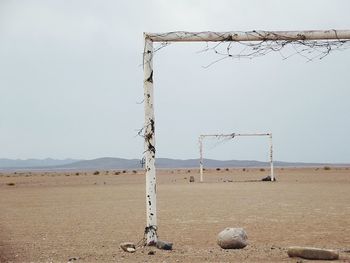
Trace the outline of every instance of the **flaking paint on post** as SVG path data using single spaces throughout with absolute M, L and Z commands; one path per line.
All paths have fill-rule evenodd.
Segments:
M 155 157 L 155 125 L 154 116 L 153 93 L 153 42 L 149 38 L 145 37 L 145 50 L 143 59 L 144 63 L 144 73 L 145 119 L 144 129 L 145 149 L 145 160 L 146 182 L 146 204 L 147 224 L 145 229 L 146 241 L 149 246 L 157 242 L 157 231 L 156 233 L 157 225 L 156 202 L 156 193 L 155 189 L 156 184 Z

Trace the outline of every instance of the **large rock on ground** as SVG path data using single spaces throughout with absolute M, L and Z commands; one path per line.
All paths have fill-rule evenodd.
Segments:
M 218 237 L 217 242 L 220 247 L 224 249 L 240 249 L 246 247 L 248 243 L 247 242 L 247 235 L 244 229 L 242 228 L 227 228 L 218 234 Z
M 339 258 L 339 254 L 337 251 L 333 250 L 324 249 L 309 247 L 289 247 L 287 252 L 289 257 L 298 257 L 306 259 L 317 260 L 335 260 Z

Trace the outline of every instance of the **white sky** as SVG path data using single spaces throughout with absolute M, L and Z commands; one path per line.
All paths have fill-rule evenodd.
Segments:
M 143 32 L 162 32 L 180 30 L 192 31 L 350 29 L 350 0 L 308 1 L 294 0 L 190 1 L 186 0 L 170 1 L 100 1 L 96 0 L 52 1 L 20 1 L 0 0 L 0 158 L 78 158 L 87 159 L 108 156 L 127 158 L 141 158 L 143 151 L 143 139 L 136 136 L 137 130 L 143 126 L 143 106 L 136 103 L 143 100 L 142 71 Z M 350 50 L 335 52 L 324 59 L 306 63 L 304 58 L 296 56 L 284 61 L 279 55 L 271 55 L 251 60 L 225 60 L 206 69 L 202 68 L 216 58 L 210 53 L 198 53 L 206 44 L 171 44 L 157 53 L 155 57 L 155 95 L 157 156 L 175 158 L 198 158 L 198 135 L 202 133 L 261 132 L 274 132 L 275 159 L 287 161 L 320 162 L 350 162 L 349 84 Z M 267 138 L 247 139 L 240 138 L 232 142 L 220 145 L 214 149 L 208 144 L 204 157 L 220 159 L 248 159 L 267 160 Z

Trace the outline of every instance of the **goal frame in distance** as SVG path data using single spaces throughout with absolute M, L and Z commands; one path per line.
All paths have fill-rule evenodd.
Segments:
M 273 156 L 273 148 L 272 133 L 232 133 L 230 134 L 204 134 L 199 136 L 199 151 L 200 157 L 199 161 L 200 165 L 200 182 L 203 182 L 203 162 L 203 141 L 206 137 L 223 138 L 227 137 L 228 138 L 242 137 L 263 136 L 268 136 L 269 138 L 269 153 L 270 173 L 270 181 L 275 181 L 274 173 Z

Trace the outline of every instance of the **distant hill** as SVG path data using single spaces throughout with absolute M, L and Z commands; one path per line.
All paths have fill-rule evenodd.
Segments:
M 74 159 L 67 159 L 61 160 L 49 158 L 43 159 L 24 159 L 26 160 L 20 159 L 10 159 L 0 158 L 0 169 L 9 168 L 21 168 L 42 167 L 47 167 L 65 165 L 73 163 L 78 161 L 80 160 Z
M 35 159 L 22 160 L 0 159 L 0 170 L 14 170 L 18 169 L 25 170 L 93 170 L 103 169 L 107 170 L 112 169 L 138 169 L 143 168 L 140 159 L 128 159 L 107 157 L 88 160 L 76 160 L 72 159 L 58 160 L 48 158 L 43 160 Z M 251 160 L 229 160 L 221 161 L 223 160 L 203 159 L 205 168 L 215 168 L 220 167 L 224 168 L 237 167 L 266 167 L 270 163 Z M 199 159 L 189 159 L 185 160 L 165 158 L 156 158 L 156 164 L 157 168 L 195 168 L 199 167 Z M 288 162 L 274 161 L 274 167 L 305 167 L 326 166 L 324 165 L 332 166 L 336 165 L 341 166 L 350 166 L 349 164 L 337 164 L 315 163 Z
M 62 165 L 56 168 L 75 169 L 87 170 L 96 169 L 133 169 L 142 168 L 141 161 L 138 159 L 125 159 L 121 158 L 103 157 L 105 158 L 101 158 L 89 160 L 83 160 L 76 162 L 64 165 Z

